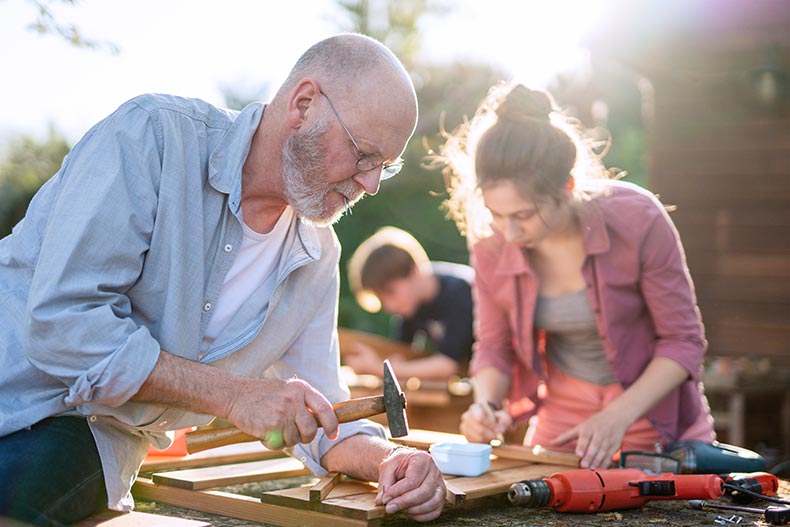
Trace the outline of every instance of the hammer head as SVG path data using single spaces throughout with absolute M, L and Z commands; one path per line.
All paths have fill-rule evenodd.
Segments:
M 393 372 L 389 360 L 384 360 L 383 383 L 383 394 L 385 410 L 390 431 L 392 437 L 401 437 L 408 434 L 408 423 L 406 413 L 406 399 Z

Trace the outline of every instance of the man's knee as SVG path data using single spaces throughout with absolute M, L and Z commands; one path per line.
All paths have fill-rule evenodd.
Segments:
M 100 459 L 90 430 L 84 419 L 73 417 L 49 418 L 31 427 L 0 438 L 0 516 L 9 516 L 39 525 L 58 525 L 77 521 L 106 506 L 106 493 Z

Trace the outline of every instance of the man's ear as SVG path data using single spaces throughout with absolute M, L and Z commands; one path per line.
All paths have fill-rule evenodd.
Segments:
M 320 89 L 315 81 L 306 77 L 298 83 L 292 90 L 288 103 L 287 113 L 289 127 L 297 129 L 304 125 L 309 118 L 314 108 L 315 101 L 320 94 Z

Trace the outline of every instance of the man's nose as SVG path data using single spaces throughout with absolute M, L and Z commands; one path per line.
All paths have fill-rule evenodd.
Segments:
M 370 195 L 376 195 L 379 189 L 380 183 L 381 167 L 364 172 L 360 171 L 352 178 L 361 185 L 366 193 Z

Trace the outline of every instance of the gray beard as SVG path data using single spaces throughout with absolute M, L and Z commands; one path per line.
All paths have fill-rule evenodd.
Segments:
M 334 224 L 344 213 L 346 206 L 334 210 L 329 203 L 329 194 L 339 192 L 348 198 L 348 209 L 365 194 L 359 190 L 359 185 L 349 180 L 338 183 L 326 184 L 325 177 L 326 157 L 324 153 L 325 138 L 328 128 L 327 120 L 321 118 L 312 129 L 298 133 L 294 133 L 287 137 L 282 148 L 282 168 L 284 184 L 284 194 L 287 201 L 293 208 L 298 217 L 308 224 L 324 227 Z

